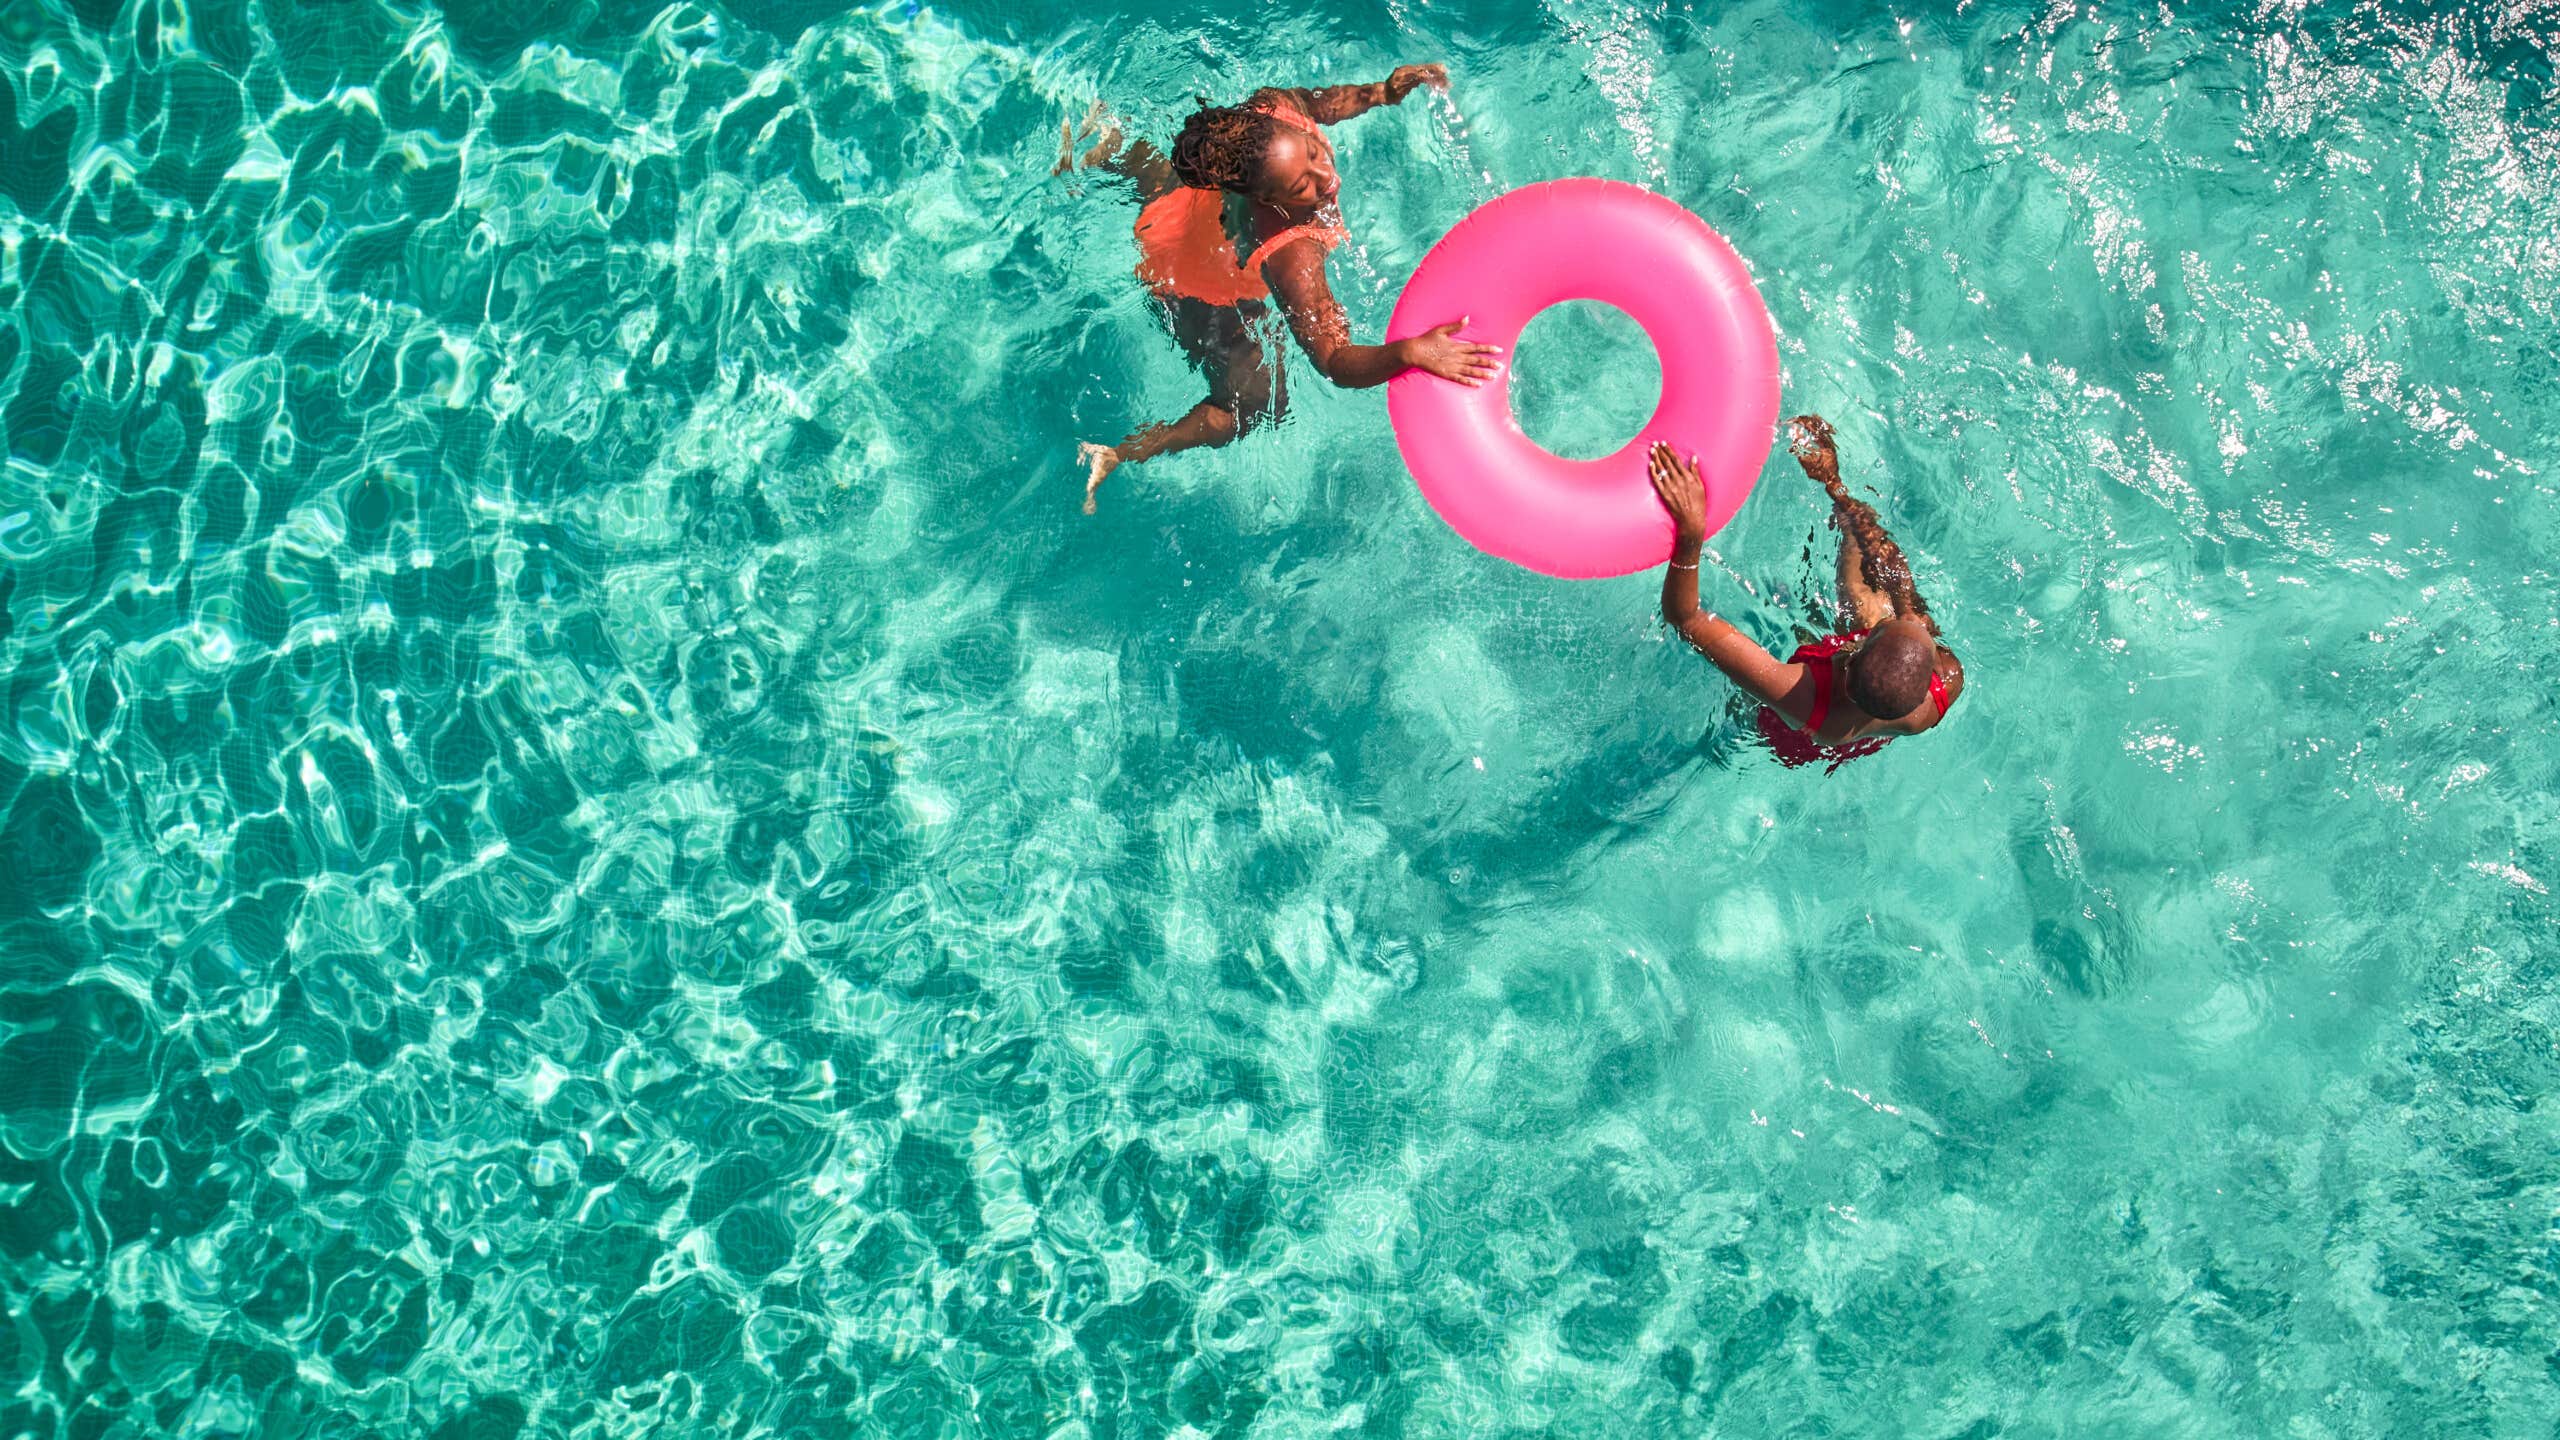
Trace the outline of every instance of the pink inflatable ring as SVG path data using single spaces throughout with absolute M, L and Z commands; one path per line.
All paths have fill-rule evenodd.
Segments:
M 1656 346 L 1664 385 L 1659 404 L 1633 440 L 1609 457 L 1584 462 L 1558 457 L 1525 436 L 1515 419 L 1505 383 L 1471 388 L 1412 370 L 1389 382 L 1389 412 L 1403 457 L 1433 509 L 1461 536 L 1485 552 L 1556 577 L 1591 578 L 1629 574 L 1666 560 L 1673 529 L 1648 481 L 1646 451 L 1657 438 L 1701 459 L 1708 490 L 1710 534 L 1741 506 L 1767 457 L 1779 408 L 1778 360 L 1770 317 L 1740 257 L 1716 231 L 1674 201 L 1626 183 L 1580 177 L 1527 186 L 1480 206 L 1434 246 L 1405 287 L 1386 333 L 1394 341 L 1467 316 L 1462 337 L 1513 349 L 1529 319 L 1567 300 L 1602 300 L 1639 321 Z

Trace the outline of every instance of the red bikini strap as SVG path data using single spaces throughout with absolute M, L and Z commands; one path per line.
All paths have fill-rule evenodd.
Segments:
M 1836 649 L 1820 656 L 1808 669 L 1815 691 L 1808 717 L 1803 729 L 1808 732 L 1818 731 L 1826 719 L 1831 703 L 1831 690 Z
M 1929 680 L 1929 693 L 1943 718 L 1949 707 L 1949 695 L 1944 681 L 1933 667 Z

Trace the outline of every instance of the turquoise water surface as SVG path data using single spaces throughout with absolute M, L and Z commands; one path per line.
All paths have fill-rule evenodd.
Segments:
M 2036 1436 L 2550 1436 L 2560 1413 L 2560 948 L 2554 942 L 2560 273 L 2560 10 L 2520 5 L 1834 5 L 1432 1 L 1094 10 L 581 0 L 11 0 L 0 18 L 0 1436 L 134 1436 Z M 1198 396 L 1131 278 L 1130 203 L 1105 179 L 1049 176 L 1058 123 L 1104 97 L 1161 137 L 1201 94 L 1366 78 L 1440 59 L 1456 85 L 1340 130 L 1349 227 L 1332 278 L 1364 335 L 1444 228 L 1507 187 L 1577 172 L 1647 183 L 1699 211 L 1753 260 L 1780 331 L 1787 408 L 1828 414 L 1970 672 L 1944 728 L 1825 778 L 1742 744 L 1721 681 L 1654 624 L 1654 576 L 1568 585 L 1483 559 L 1440 526 L 1402 472 L 1379 398 L 1301 381 L 1278 431 L 1122 473 L 1087 520 L 1072 451 Z M 1777 452 L 1706 576 L 1709 603 L 1778 644 L 1831 584 L 1819 493 Z M 1531 337 L 1520 394 L 1531 431 L 1587 453 L 1634 426 L 1653 374 L 1622 319 L 1568 313 Z

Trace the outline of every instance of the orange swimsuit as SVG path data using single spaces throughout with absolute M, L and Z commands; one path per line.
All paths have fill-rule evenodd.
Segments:
M 1147 203 L 1136 221 L 1135 234 L 1142 254 L 1136 275 L 1161 297 L 1187 297 L 1222 306 L 1267 299 L 1270 293 L 1261 268 L 1281 247 L 1303 238 L 1317 238 L 1329 252 L 1346 237 L 1338 226 L 1320 222 L 1295 225 L 1261 242 L 1246 260 L 1239 262 L 1224 224 L 1225 191 L 1184 186 Z M 1315 123 L 1291 105 L 1268 100 L 1255 107 L 1314 136 L 1323 156 L 1330 158 L 1332 150 Z

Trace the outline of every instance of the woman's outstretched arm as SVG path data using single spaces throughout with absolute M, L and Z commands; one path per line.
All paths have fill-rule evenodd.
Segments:
M 1880 601 L 1890 603 L 1891 614 L 1921 620 L 1935 636 L 1940 631 L 1917 590 L 1907 561 L 1870 504 L 1852 495 L 1839 476 L 1835 444 L 1830 426 L 1818 416 L 1805 415 L 1791 420 L 1791 445 L 1807 475 L 1821 485 L 1834 503 L 1832 522 L 1842 535 L 1841 588 L 1857 622 L 1863 627 L 1881 623 L 1882 617 L 1871 614 Z
M 1280 88 L 1265 92 L 1286 99 L 1320 125 L 1339 124 L 1380 106 L 1400 104 L 1415 89 L 1425 85 L 1445 90 L 1449 82 L 1445 67 L 1437 64 L 1401 66 L 1385 80 L 1360 84 L 1313 88 Z
M 1302 348 L 1326 379 L 1343 388 L 1367 388 L 1381 384 L 1408 369 L 1419 368 L 1469 386 L 1480 385 L 1497 372 L 1498 347 L 1455 338 L 1463 318 L 1409 339 L 1377 345 L 1352 343 L 1348 319 L 1331 293 L 1325 271 L 1325 246 L 1313 237 L 1289 243 L 1264 264 L 1264 274 Z
M 1781 661 L 1724 619 L 1702 608 L 1698 591 L 1706 508 L 1702 478 L 1695 466 L 1658 441 L 1650 451 L 1649 474 L 1658 497 L 1675 524 L 1675 539 L 1661 594 L 1662 618 L 1744 692 L 1785 712 L 1798 725 L 1808 716 L 1814 688 L 1804 665 Z

